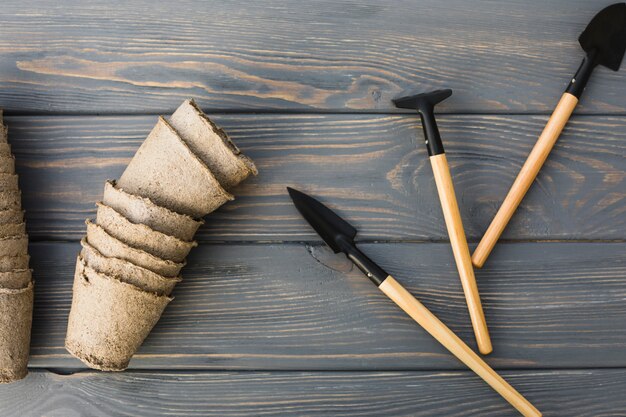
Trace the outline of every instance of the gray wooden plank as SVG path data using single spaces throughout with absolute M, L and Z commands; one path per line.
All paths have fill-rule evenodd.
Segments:
M 0 15 L 0 104 L 11 112 L 115 112 L 169 112 L 188 96 L 197 97 L 202 105 L 214 109 L 284 109 L 304 111 L 394 111 L 389 99 L 407 88 L 450 87 L 457 93 L 440 107 L 443 112 L 550 112 L 583 57 L 576 38 L 594 14 L 615 0 L 590 1 L 586 0 L 547 2 L 540 0 L 497 2 L 479 0 L 378 2 L 373 0 L 305 2 L 299 0 L 247 3 L 188 1 L 134 1 L 106 3 L 94 0 L 70 0 L 57 3 L 37 0 L 4 3 Z M 615 73 L 601 68 L 592 80 L 580 112 L 626 113 L 626 100 L 623 88 L 626 70 Z
M 197 237 L 204 241 L 298 241 L 319 239 L 294 209 L 285 190 L 286 185 L 296 186 L 319 196 L 346 215 L 360 230 L 359 238 L 367 240 L 441 240 L 447 237 L 431 169 L 422 140 L 418 117 L 410 115 L 229 115 L 215 115 L 216 120 L 257 163 L 261 173 L 234 191 L 238 198 L 207 218 L 207 224 Z M 156 116 L 126 117 L 28 117 L 8 117 L 11 142 L 16 155 L 30 235 L 36 239 L 78 239 L 84 232 L 84 219 L 95 212 L 94 202 L 101 198 L 104 180 L 118 177 L 155 122 Z M 573 119 L 503 236 L 504 239 L 626 239 L 626 117 L 584 116 Z M 440 126 L 445 142 L 467 235 L 474 243 L 482 236 L 546 120 L 544 116 L 441 116 Z
M 333 254 L 327 248 L 300 244 L 263 245 L 205 244 L 193 250 L 183 274 L 184 280 L 174 291 L 175 300 L 167 307 L 164 315 L 130 365 L 136 369 L 359 370 L 463 369 L 461 365 L 381 293 L 342 256 Z M 495 351 L 485 359 L 496 368 L 625 367 L 626 325 L 626 261 L 623 243 L 517 243 L 500 245 L 488 269 L 476 272 Z M 364 244 L 360 247 L 399 280 L 469 344 L 475 346 L 469 320 L 449 244 L 422 244 Z M 80 362 L 68 356 L 63 347 L 75 259 L 79 243 L 35 243 L 31 245 L 36 291 L 31 367 L 85 368 Z
M 518 417 L 518 413 L 474 375 L 468 372 L 375 372 L 361 373 L 329 372 L 318 373 L 298 372 L 250 372 L 240 373 L 204 372 L 159 372 L 85 373 L 64 376 L 42 371 L 34 371 L 23 381 L 0 387 L 0 413 L 7 417 L 74 416 L 217 416 L 221 417 L 253 415 L 274 416 L 422 416 L 479 416 Z M 529 371 L 503 372 L 503 376 L 547 416 L 595 417 L 600 416 L 612 417 L 623 416 L 626 408 L 626 371 L 622 369 L 595 369 L 587 370 Z

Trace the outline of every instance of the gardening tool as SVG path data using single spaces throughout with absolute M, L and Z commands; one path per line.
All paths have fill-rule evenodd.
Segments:
M 540 417 L 541 413 L 527 400 L 511 386 L 491 368 L 453 332 L 391 276 L 371 260 L 357 248 L 354 242 L 357 230 L 331 210 L 315 199 L 299 191 L 288 188 L 289 193 L 297 209 L 332 250 L 336 253 L 342 252 L 384 293 L 449 351 L 479 376 L 523 415 L 529 417 Z
M 425 137 L 425 141 L 429 156 L 449 237 L 466 300 L 475 336 L 479 350 L 483 354 L 489 354 L 493 350 L 476 282 L 470 254 L 456 198 L 452 180 L 440 135 L 434 115 L 434 106 L 449 97 L 453 92 L 448 89 L 401 97 L 392 101 L 397 107 L 417 110 L 420 116 Z
M 586 54 L 578 70 L 572 79 L 518 175 L 501 206 L 473 254 L 472 261 L 475 267 L 481 268 L 537 175 L 554 145 L 577 104 L 594 69 L 598 65 L 602 65 L 614 71 L 619 69 L 626 47 L 626 3 L 618 3 L 607 7 L 598 13 L 591 21 L 579 37 L 579 42 Z

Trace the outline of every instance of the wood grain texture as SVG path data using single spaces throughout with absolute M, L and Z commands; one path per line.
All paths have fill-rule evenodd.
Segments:
M 448 240 L 432 172 L 422 141 L 418 117 L 411 115 L 232 115 L 213 117 L 259 165 L 260 174 L 233 191 L 238 198 L 210 216 L 197 237 L 203 241 L 285 241 L 320 240 L 296 211 L 286 193 L 285 186 L 290 185 L 315 195 L 348 218 L 360 231 L 358 238 L 368 240 Z M 77 242 L 85 229 L 84 218 L 95 214 L 95 202 L 101 198 L 105 179 L 118 177 L 156 121 L 156 117 L 28 117 L 9 117 L 10 138 L 17 160 L 30 235 L 35 239 L 70 239 Z M 539 176 L 503 235 L 503 239 L 626 239 L 626 117 L 574 117 L 567 127 Z M 464 226 L 469 240 L 475 242 L 481 237 L 507 192 L 546 121 L 546 116 L 439 116 L 439 125 L 446 147 Z
M 37 370 L 20 382 L 0 390 L 0 413 L 5 417 L 76 416 L 109 417 L 114 416 L 201 416 L 236 417 L 247 415 L 280 416 L 351 416 L 428 417 L 455 416 L 516 417 L 520 415 L 470 372 L 361 372 L 357 373 L 271 372 L 224 373 L 220 372 L 130 372 L 110 374 L 88 372 L 65 376 Z M 502 373 L 514 385 L 537 404 L 546 416 L 597 417 L 622 417 L 626 408 L 626 370 L 586 370 L 534 371 L 509 371 Z
M 464 369 L 462 365 L 399 309 L 346 260 L 323 247 L 298 244 L 266 245 L 204 245 L 193 251 L 172 302 L 130 365 L 136 369 L 370 370 Z M 624 246 L 620 243 L 518 243 L 500 245 L 491 267 L 476 274 L 495 350 L 486 360 L 496 368 L 611 367 L 626 366 L 623 347 L 626 343 L 626 294 Z M 449 244 L 362 244 L 361 249 L 389 272 L 475 350 L 473 334 Z M 79 242 L 73 243 L 33 243 L 31 249 L 36 287 L 31 366 L 81 368 L 85 367 L 62 348 L 71 296 L 72 273 Z
M 583 54 L 575 39 L 594 13 L 613 1 L 402 0 L 397 2 L 272 0 L 242 3 L 194 0 L 168 1 L 25 0 L 0 6 L 0 107 L 5 108 L 22 191 L 37 287 L 30 376 L 22 382 L 0 387 L 0 415 L 12 417 L 209 415 L 406 416 L 516 416 L 515 411 L 424 332 L 343 258 L 330 253 L 296 212 L 284 188 L 289 184 L 317 196 L 359 228 L 363 248 L 474 348 L 473 335 L 450 247 L 447 235 L 417 116 L 395 108 L 389 100 L 407 88 L 453 88 L 454 96 L 442 105 L 438 121 L 446 146 L 466 234 L 475 244 L 485 231 Z M 623 242 L 626 238 L 626 68 L 613 72 L 598 68 L 575 114 L 492 255 L 489 268 L 476 273 L 495 350 L 486 360 L 547 416 L 624 416 L 626 381 L 626 261 Z M 173 301 L 125 374 L 92 373 L 63 349 L 74 265 L 86 217 L 93 215 L 107 178 L 117 178 L 155 123 L 157 114 L 169 114 L 187 97 L 193 97 L 258 164 L 261 174 L 234 191 L 239 198 L 210 217 L 198 236 L 204 244 L 193 251 Z M 517 240 L 560 240 L 552 243 L 524 243 Z
M 134 1 L 108 3 L 94 0 L 68 0 L 56 3 L 37 0 L 4 3 L 0 15 L 0 103 L 8 112 L 117 113 L 170 113 L 185 99 L 194 96 L 203 107 L 218 110 L 378 111 L 396 112 L 389 99 L 408 88 L 452 88 L 456 94 L 439 108 L 444 112 L 550 112 L 584 57 L 576 38 L 596 12 L 612 2 L 583 0 L 550 2 L 541 0 L 494 2 L 486 0 L 467 1 L 407 0 L 385 3 L 372 0 L 307 2 L 296 0 L 240 4 L 221 1 Z M 615 73 L 601 67 L 593 76 L 579 112 L 626 113 L 623 88 L 626 70 Z

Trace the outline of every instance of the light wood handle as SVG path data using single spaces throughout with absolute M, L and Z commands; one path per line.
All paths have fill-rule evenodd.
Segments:
M 543 165 L 578 102 L 578 98 L 571 94 L 564 93 L 539 138 L 528 157 L 502 204 L 472 256 L 473 265 L 478 268 L 482 267 L 505 228 Z
M 453 253 L 459 274 L 467 304 L 472 325 L 479 350 L 483 354 L 488 354 L 492 352 L 492 346 L 481 302 L 465 234 L 449 168 L 445 154 L 441 153 L 430 157 L 435 180 Z
M 501 377 L 444 324 L 390 275 L 378 286 L 383 292 L 439 342 L 479 376 L 523 415 L 527 417 L 540 417 L 542 414 L 527 400 Z

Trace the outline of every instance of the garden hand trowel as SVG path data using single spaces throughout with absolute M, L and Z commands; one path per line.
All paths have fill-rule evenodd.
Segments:
M 523 415 L 529 417 L 540 417 L 541 413 L 527 400 L 501 377 L 452 331 L 390 275 L 358 249 L 354 241 L 357 230 L 334 212 L 317 200 L 299 191 L 287 188 L 295 206 L 305 219 L 335 253 L 343 252 L 379 289 L 455 356 L 479 376 Z
M 591 21 L 579 37 L 579 42 L 586 54 L 578 70 L 571 81 L 535 145 L 514 182 L 505 199 L 473 254 L 472 261 L 477 268 L 481 268 L 534 180 L 565 125 L 569 119 L 581 96 L 593 70 L 598 65 L 602 65 L 614 71 L 618 71 L 626 49 L 626 3 L 618 3 L 607 7 L 598 13 Z

